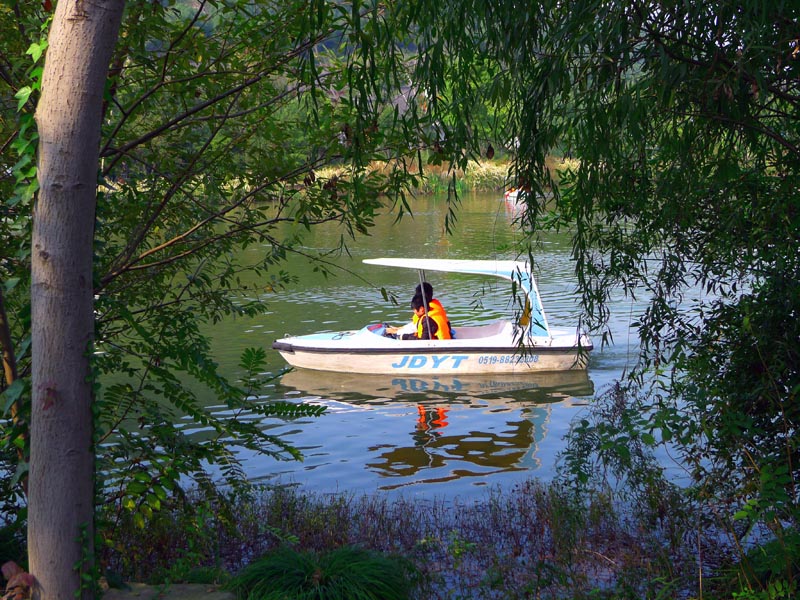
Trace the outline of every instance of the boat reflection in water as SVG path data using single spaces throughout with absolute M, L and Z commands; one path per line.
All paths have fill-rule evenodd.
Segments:
M 281 385 L 302 392 L 338 400 L 374 399 L 393 400 L 418 400 L 420 396 L 429 398 L 441 395 L 442 399 L 465 397 L 493 398 L 506 398 L 508 394 L 512 394 L 511 400 L 532 400 L 532 395 L 547 403 L 568 398 L 591 396 L 595 390 L 586 370 L 520 373 L 512 375 L 417 376 L 413 377 L 312 371 L 304 369 L 294 369 L 285 373 L 280 380 Z M 525 392 L 515 396 L 515 392 Z
M 540 465 L 537 453 L 550 428 L 551 407 L 555 404 L 584 404 L 595 390 L 586 370 L 533 373 L 510 377 L 474 376 L 399 377 L 328 372 L 323 373 L 300 369 L 285 373 L 279 382 L 289 397 L 300 396 L 304 401 L 325 404 L 330 410 L 319 421 L 337 420 L 329 425 L 338 433 L 328 437 L 324 452 L 331 454 L 320 465 L 306 459 L 305 467 L 316 471 L 327 466 L 339 470 L 348 462 L 352 469 L 359 462 L 381 490 L 435 490 L 435 484 L 460 479 L 478 486 L 507 483 L 506 474 L 537 470 Z M 371 436 L 360 457 L 352 457 L 352 448 L 361 428 L 369 428 Z M 337 452 L 348 452 L 348 456 L 337 456 Z M 366 479 L 362 473 L 354 479 Z

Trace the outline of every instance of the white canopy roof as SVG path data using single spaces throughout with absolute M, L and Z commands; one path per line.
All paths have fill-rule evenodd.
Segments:
M 549 328 L 535 281 L 526 262 L 507 260 L 470 260 L 448 259 L 394 258 L 363 259 L 365 264 L 412 269 L 423 271 L 436 271 L 491 276 L 499 277 L 515 282 L 527 294 L 531 310 L 529 325 L 529 334 L 536 336 L 549 336 Z

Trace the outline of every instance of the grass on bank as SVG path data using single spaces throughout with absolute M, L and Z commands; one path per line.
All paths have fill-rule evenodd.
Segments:
M 450 171 L 446 165 L 426 165 L 424 182 L 417 193 L 424 194 L 438 194 L 446 192 L 455 175 L 457 189 L 460 194 L 468 191 L 485 192 L 504 190 L 518 184 L 513 179 L 510 172 L 511 164 L 507 159 L 471 162 L 466 170 L 460 170 Z M 547 166 L 553 179 L 558 180 L 560 171 L 568 167 L 575 167 L 575 160 L 553 156 L 547 160 Z M 335 177 L 339 178 L 347 176 L 343 168 L 329 167 L 316 172 L 316 176 L 322 180 L 329 180 Z M 374 169 L 383 169 L 386 165 L 375 165 Z
M 259 576 L 251 576 L 259 562 L 262 574 L 281 571 L 294 590 L 310 585 L 318 595 L 288 594 L 285 598 L 383 598 L 366 594 L 323 595 L 315 585 L 359 585 L 358 578 L 371 570 L 336 561 L 337 553 L 381 565 L 403 578 L 409 589 L 396 598 L 450 599 L 455 598 L 616 598 L 733 597 L 712 594 L 711 556 L 717 567 L 730 560 L 724 544 L 679 510 L 674 518 L 630 509 L 623 512 L 607 493 L 597 492 L 578 503 L 572 490 L 532 480 L 503 493 L 495 489 L 479 502 L 425 502 L 341 494 L 304 494 L 289 488 L 265 489 L 248 498 L 231 498 L 215 507 L 197 503 L 172 512 L 162 511 L 143 530 L 125 522 L 112 533 L 112 544 L 103 551 L 104 567 L 124 580 L 161 583 L 230 581 L 242 598 L 266 598 L 270 595 L 249 595 Z M 399 583 L 393 589 L 406 590 Z

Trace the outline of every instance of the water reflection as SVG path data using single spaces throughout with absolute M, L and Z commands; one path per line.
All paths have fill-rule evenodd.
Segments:
M 531 401 L 551 402 L 575 396 L 593 396 L 594 388 L 587 371 L 575 371 L 532 373 L 523 373 L 502 377 L 494 375 L 424 376 L 409 377 L 314 371 L 302 369 L 294 369 L 284 374 L 280 380 L 280 386 L 303 393 L 341 400 L 415 400 L 419 397 L 428 400 L 438 397 L 445 399 L 470 398 L 507 398 Z
M 413 484 L 449 481 L 463 477 L 487 476 L 494 473 L 515 471 L 530 468 L 534 459 L 537 440 L 544 436 L 548 414 L 546 408 L 537 409 L 533 414 L 520 420 L 506 420 L 504 430 L 499 432 L 455 431 L 450 425 L 448 418 L 451 408 L 444 405 L 433 407 L 418 405 L 419 414 L 414 431 L 410 435 L 410 445 L 384 449 L 379 446 L 374 447 L 378 455 L 375 460 L 367 463 L 368 467 L 381 476 L 398 480 L 382 483 L 382 489 L 398 488 L 409 484 L 408 478 L 412 478 Z
M 331 474 L 338 468 L 356 476 L 347 480 L 348 489 L 419 491 L 431 489 L 431 485 L 462 480 L 458 489 L 511 481 L 516 473 L 535 471 L 542 465 L 536 453 L 548 434 L 552 407 L 581 403 L 593 394 L 593 383 L 585 371 L 527 374 L 509 379 L 487 376 L 433 377 L 399 377 L 319 372 L 298 369 L 284 373 L 275 390 L 286 397 L 324 404 L 329 408 L 328 414 L 317 421 L 306 421 L 301 428 L 280 433 L 299 436 L 295 440 L 307 456 L 302 469 L 285 473 L 306 487 L 318 488 L 322 469 Z M 302 439 L 326 439 L 325 444 L 303 447 Z

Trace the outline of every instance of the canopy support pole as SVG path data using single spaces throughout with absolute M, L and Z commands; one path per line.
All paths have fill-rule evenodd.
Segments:
M 423 301 L 423 305 L 425 322 L 428 333 L 429 339 L 433 339 L 430 326 L 430 320 L 426 317 L 428 317 L 428 303 L 432 299 L 426 298 L 424 285 L 423 284 L 426 278 L 424 270 L 421 269 L 418 271 L 420 283 L 420 291 Z

